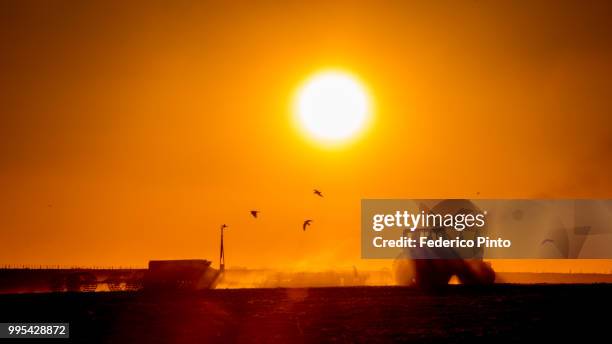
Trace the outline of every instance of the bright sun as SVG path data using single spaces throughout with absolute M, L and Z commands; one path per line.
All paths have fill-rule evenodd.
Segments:
M 370 100 L 364 87 L 355 77 L 347 73 L 339 71 L 324 71 L 314 75 L 305 82 L 298 91 L 294 105 L 295 114 L 301 128 L 313 136 L 316 140 L 327 143 L 337 143 L 344 142 L 353 137 L 366 126 L 370 112 Z

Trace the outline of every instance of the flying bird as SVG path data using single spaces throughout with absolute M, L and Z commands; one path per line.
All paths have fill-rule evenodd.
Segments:
M 251 210 L 250 213 L 254 218 L 258 218 L 257 217 L 259 213 L 259 211 L 257 210 Z
M 307 219 L 309 220 L 305 220 L 303 224 L 303 231 L 305 231 L 307 226 L 310 226 L 312 221 L 311 219 Z
M 554 240 L 550 239 L 546 239 L 542 241 L 541 244 L 542 245 L 546 244 L 547 243 L 553 243 L 554 245 Z
M 324 197 L 323 196 L 322 192 L 316 189 L 314 189 L 313 192 L 314 194 L 320 197 Z

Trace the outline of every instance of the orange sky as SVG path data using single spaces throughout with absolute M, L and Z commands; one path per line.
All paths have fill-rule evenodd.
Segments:
M 0 264 L 145 265 L 148 259 L 206 257 L 218 264 L 218 225 L 228 223 L 226 257 L 228 266 L 299 268 L 323 268 L 343 266 L 391 266 L 391 261 L 360 261 L 359 210 L 360 198 L 437 198 L 468 197 L 497 198 L 610 198 L 612 187 L 609 174 L 612 163 L 612 27 L 608 24 L 612 4 L 567 4 L 557 1 L 519 5 L 476 2 L 448 2 L 414 5 L 394 1 L 378 7 L 371 2 L 238 3 L 165 2 L 161 4 L 109 2 L 13 1 L 0 4 L 0 254 Z M 341 68 L 358 75 L 372 92 L 376 107 L 373 126 L 357 141 L 338 149 L 325 149 L 295 130 L 289 108 L 293 92 L 308 75 L 327 67 Z M 612 271 L 612 261 L 505 263 L 503 269 Z M 309 232 L 301 232 L 301 222 L 308 217 L 315 220 Z M 254 222 L 247 211 L 260 208 L 262 218 Z M 312 188 L 322 189 L 325 199 L 312 196 Z

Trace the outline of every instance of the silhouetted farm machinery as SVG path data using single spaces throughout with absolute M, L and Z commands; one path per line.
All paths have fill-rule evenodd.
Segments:
M 0 293 L 43 292 L 83 292 L 106 291 L 134 291 L 143 289 L 155 291 L 170 290 L 197 290 L 214 288 L 221 275 L 220 271 L 212 268 L 209 260 L 163 260 L 161 261 L 150 261 L 148 269 L 112 269 L 80 268 L 65 269 L 57 268 L 20 268 L 0 269 Z
M 225 264 L 223 242 L 223 232 L 228 226 L 224 224 L 221 229 L 220 270 L 211 267 L 211 261 L 200 259 L 168 260 L 153 260 L 149 262 L 148 269 L 125 269 L 73 268 L 69 269 L 55 268 L 8 268 L 0 269 L 0 293 L 47 292 L 91 292 L 104 290 L 109 291 L 133 291 L 143 289 L 154 291 L 176 291 L 180 290 L 189 291 L 214 288 L 223 274 Z

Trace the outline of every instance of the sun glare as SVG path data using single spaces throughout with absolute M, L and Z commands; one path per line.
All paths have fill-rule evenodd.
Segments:
M 297 92 L 294 106 L 294 111 L 300 127 L 317 141 L 332 144 L 345 142 L 354 137 L 364 128 L 370 115 L 370 100 L 364 86 L 353 75 L 340 71 L 326 71 L 315 74 L 304 83 Z

